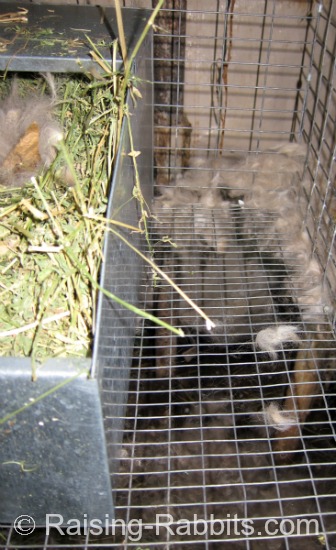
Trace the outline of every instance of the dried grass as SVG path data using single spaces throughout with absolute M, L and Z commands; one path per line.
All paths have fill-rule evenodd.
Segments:
M 36 360 L 67 355 L 76 356 L 90 356 L 93 335 L 97 288 L 92 281 L 97 281 L 102 258 L 102 247 L 106 225 L 103 221 L 107 205 L 107 198 L 114 157 L 117 148 L 116 139 L 119 114 L 119 105 L 110 80 L 94 81 L 83 78 L 57 78 L 58 97 L 62 99 L 58 107 L 58 115 L 65 130 L 65 140 L 53 165 L 46 173 L 33 179 L 22 189 L 13 190 L 10 196 L 5 188 L 0 194 L 0 327 L 0 355 L 30 356 Z M 62 177 L 64 170 L 71 172 L 75 185 L 69 186 Z M 25 92 L 29 92 L 37 86 L 35 81 L 27 80 L 22 86 Z M 43 87 L 39 81 L 40 93 Z
M 137 228 L 131 227 L 131 231 L 142 231 L 151 250 L 147 227 L 148 210 L 142 195 L 137 165 L 137 157 L 141 152 L 134 150 L 130 118 L 126 102 L 128 90 L 134 100 L 141 97 L 131 73 L 133 61 L 163 2 L 159 0 L 133 52 L 127 56 L 124 50 L 124 70 L 122 75 L 116 70 L 117 41 L 113 42 L 112 68 L 108 66 L 93 43 L 91 55 L 100 70 L 98 77 L 87 76 L 70 78 L 57 77 L 56 86 L 59 100 L 57 113 L 65 133 L 64 142 L 60 142 L 58 156 L 48 171 L 33 178 L 22 188 L 8 190 L 0 189 L 0 356 L 16 356 L 31 357 L 33 365 L 50 357 L 87 357 L 91 355 L 95 327 L 97 292 L 101 291 L 113 300 L 158 324 L 182 336 L 183 332 L 107 292 L 99 286 L 99 272 L 103 259 L 103 243 L 106 230 L 111 231 L 121 238 L 120 234 L 112 227 L 116 222 L 105 219 L 109 189 L 123 121 L 126 115 L 135 175 L 134 196 L 139 202 L 142 215 Z M 155 264 L 150 257 L 136 250 L 158 275 L 168 281 L 205 320 L 209 330 L 214 324 Z M 22 79 L 22 93 L 45 93 L 45 81 L 33 79 Z M 4 81 L 2 87 L 5 94 L 8 83 Z M 123 30 L 121 25 L 118 32 L 123 37 Z M 132 245 L 123 237 L 124 244 Z

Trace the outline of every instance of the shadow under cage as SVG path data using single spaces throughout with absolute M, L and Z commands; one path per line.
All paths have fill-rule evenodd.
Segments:
M 128 405 L 124 420 L 119 472 L 114 481 L 117 520 L 103 539 L 90 532 L 66 540 L 56 532 L 32 547 L 97 547 L 151 549 L 273 549 L 336 549 L 335 333 L 335 115 L 335 41 L 336 1 L 276 0 L 167 0 L 155 26 L 155 151 L 156 195 L 149 224 L 153 257 L 158 266 L 177 283 L 178 289 L 148 268 L 141 289 L 143 308 L 180 330 L 180 334 L 139 319 L 133 352 Z M 6 548 L 17 547 L 15 533 L 7 542 Z

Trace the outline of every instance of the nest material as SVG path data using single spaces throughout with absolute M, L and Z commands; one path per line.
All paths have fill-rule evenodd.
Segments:
M 60 78 L 56 81 L 58 101 L 43 92 L 45 85 L 43 80 L 24 79 L 16 82 L 0 108 L 1 127 L 3 128 L 0 177 L 5 186 L 0 195 L 0 262 L 1 284 L 0 324 L 1 328 L 0 355 L 27 356 L 40 360 L 50 357 L 91 355 L 97 289 L 93 282 L 97 281 L 102 258 L 102 247 L 106 226 L 104 222 L 112 163 L 111 151 L 118 112 L 115 106 L 111 83 L 100 82 L 98 87 L 85 78 L 72 79 Z M 56 143 L 60 144 L 60 151 L 56 152 Z M 64 145 L 59 140 L 64 134 Z M 73 184 L 69 186 L 69 173 Z M 27 147 L 28 156 L 23 155 Z

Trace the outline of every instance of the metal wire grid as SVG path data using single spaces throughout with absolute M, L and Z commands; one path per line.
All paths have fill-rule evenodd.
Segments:
M 157 145 L 157 171 L 162 167 L 162 159 L 166 152 L 167 168 L 173 178 L 184 163 L 183 155 L 189 153 L 183 139 L 183 133 L 188 131 L 188 126 L 180 121 L 182 111 L 193 126 L 191 158 L 196 159 L 209 154 L 219 155 L 228 151 L 259 151 L 281 140 L 300 137 L 300 126 L 292 124 L 293 118 L 300 120 L 304 117 L 304 103 L 295 104 L 299 86 L 304 97 L 307 93 L 308 81 L 300 79 L 302 70 L 309 71 L 310 59 L 302 56 L 307 44 L 306 24 L 316 25 L 319 15 L 309 10 L 309 2 L 294 2 L 285 6 L 282 2 L 235 2 L 229 0 L 208 2 L 206 7 L 196 2 L 188 2 L 188 10 L 172 11 L 175 18 L 186 18 L 186 34 L 177 36 L 182 23 L 176 26 L 171 41 L 186 44 L 186 59 L 175 58 L 174 62 L 185 77 L 183 82 L 173 73 L 164 83 L 157 81 L 156 85 L 166 90 L 172 115 L 170 121 L 170 141 L 164 145 L 161 140 Z M 156 130 L 157 136 L 168 129 L 157 123 Z M 155 107 L 160 110 L 166 106 L 161 100 Z M 158 65 L 166 59 L 162 56 L 157 59 Z
M 228 155 L 263 152 L 273 145 L 290 140 L 308 142 L 307 170 L 310 174 L 309 183 L 303 190 L 307 198 L 306 226 L 314 247 L 314 253 L 325 273 L 325 283 L 333 295 L 336 282 L 336 270 L 334 250 L 335 226 L 335 103 L 335 1 L 285 3 L 277 1 L 235 2 L 231 0 L 208 2 L 205 7 L 196 0 L 188 3 L 188 9 L 167 9 L 179 23 L 174 26 L 170 36 L 173 44 L 170 60 L 175 67 L 163 82 L 156 79 L 155 84 L 161 89 L 154 108 L 159 111 L 169 106 L 171 115 L 165 126 L 157 119 L 155 158 L 158 185 L 172 182 L 180 172 L 195 168 L 202 159 L 208 159 L 202 170 L 212 172 L 213 158 Z M 168 60 L 157 52 L 157 65 Z M 191 148 L 188 139 L 190 129 L 186 123 L 191 123 Z M 166 93 L 166 104 L 161 98 Z M 180 57 L 185 48 L 185 57 Z
M 166 269 L 189 295 L 195 294 L 198 303 L 215 316 L 220 328 L 211 336 L 171 288 L 161 283 L 154 299 L 158 315 L 181 326 L 189 336 L 179 340 L 164 331 L 143 327 L 139 345 L 138 373 L 131 387 L 132 407 L 124 441 L 123 472 L 120 477 L 119 506 L 127 512 L 128 520 L 139 517 L 151 525 L 157 521 L 157 513 L 170 514 L 174 519 L 203 520 L 234 518 L 236 512 L 240 518 L 259 518 L 258 529 L 270 517 L 301 517 L 305 514 L 322 522 L 321 532 L 334 532 L 332 516 L 328 515 L 335 505 L 335 496 L 326 488 L 335 477 L 334 415 L 333 389 L 326 381 L 328 356 L 334 345 L 332 334 L 329 342 L 324 342 L 326 363 L 320 371 L 319 387 L 320 405 L 314 406 L 313 415 L 301 434 L 302 449 L 298 453 L 303 459 L 290 467 L 278 467 L 272 446 L 275 436 L 271 428 L 263 425 L 262 414 L 266 403 L 279 398 L 290 381 L 289 376 L 295 354 L 295 346 L 282 352 L 274 363 L 254 346 L 255 332 L 267 324 L 283 322 L 302 323 L 299 311 L 290 302 L 282 284 L 285 273 L 273 270 L 260 256 L 260 246 L 235 241 L 236 224 L 226 223 L 220 227 L 219 238 L 229 238 L 232 244 L 224 256 L 199 245 L 192 229 L 193 221 L 186 227 L 185 216 L 176 211 L 173 234 L 176 244 L 183 244 L 183 253 L 168 253 L 163 249 L 161 260 Z M 273 548 L 300 548 L 300 544 L 318 548 L 319 537 L 287 539 L 250 539 L 234 543 L 237 534 L 219 536 L 218 549 L 229 539 L 231 547 L 246 548 L 268 547 Z M 199 542 L 201 548 L 216 548 L 215 537 L 184 537 L 183 542 L 162 527 L 160 540 L 151 533 L 142 541 L 155 547 L 170 545 L 175 548 L 194 547 Z M 316 462 L 327 467 L 329 482 L 320 475 Z M 261 295 L 268 308 L 259 308 Z M 269 261 L 276 251 L 271 249 Z M 321 414 L 326 414 L 325 418 L 316 419 Z
M 226 532 L 217 538 L 208 534 L 203 537 L 176 537 L 163 528 L 160 539 L 148 535 L 143 541 L 156 547 L 175 547 L 222 548 L 226 543 L 235 548 L 317 548 L 321 545 L 335 547 L 335 491 L 329 490 L 335 479 L 335 388 L 328 373 L 334 354 L 334 338 L 328 323 L 320 328 L 325 334 L 315 366 L 318 370 L 318 398 L 306 423 L 301 426 L 300 447 L 291 466 L 278 466 L 274 444 L 280 435 L 263 425 L 261 418 L 266 404 L 286 394 L 285 386 L 292 386 L 291 373 L 297 348 L 284 349 L 274 364 L 253 345 L 256 332 L 267 324 L 294 323 L 301 327 L 309 348 L 319 338 L 314 328 L 303 323 L 295 297 L 302 292 L 297 281 L 280 262 L 274 270 L 273 257 L 277 255 L 275 244 L 266 258 L 260 256 L 266 231 L 254 226 L 254 243 L 236 240 L 237 226 L 227 224 L 221 229 L 232 244 L 224 257 L 206 247 L 200 250 L 199 235 L 194 234 L 195 220 L 190 219 L 190 224 L 176 212 L 174 228 L 168 224 L 167 232 L 183 249 L 183 254 L 163 251 L 162 265 L 186 291 L 213 317 L 221 328 L 212 340 L 192 312 L 170 288 L 159 289 L 156 296 L 156 311 L 163 319 L 181 325 L 188 334 L 188 340 L 179 340 L 159 330 L 144 329 L 139 357 L 139 378 L 134 384 L 134 415 L 126 430 L 124 468 L 130 463 L 136 486 L 131 485 L 126 471 L 127 487 L 119 493 L 121 510 L 125 507 L 128 519 L 141 516 L 145 522 L 155 523 L 157 511 L 174 516 L 175 522 L 184 517 L 211 520 L 212 516 L 232 519 L 232 514 L 257 518 L 262 540 Z M 230 45 L 239 50 L 239 43 L 251 45 L 254 40 L 229 36 L 234 2 L 226 2 L 226 9 L 216 11 L 216 27 L 210 83 L 204 76 L 209 66 L 207 58 L 198 60 L 199 80 L 190 82 L 187 67 L 185 81 L 169 81 L 168 86 L 183 88 L 184 104 L 189 106 L 189 113 L 209 112 L 208 121 L 198 123 L 200 133 L 207 130 L 208 142 L 195 139 L 191 150 L 196 157 L 210 155 L 209 166 L 201 165 L 204 173 L 212 171 L 210 154 L 216 155 L 223 144 L 221 121 L 223 113 L 239 115 L 248 123 L 243 127 L 226 124 L 223 152 L 261 151 L 276 140 L 306 137 L 309 127 L 312 158 L 320 157 L 324 129 L 333 125 L 333 79 L 323 78 L 329 101 L 317 99 L 325 121 L 318 130 L 310 95 L 322 93 L 315 83 L 322 78 L 312 74 L 326 66 L 317 62 L 317 49 L 322 46 L 325 65 L 334 67 L 335 56 L 318 35 L 323 32 L 323 17 L 328 19 L 329 36 L 333 35 L 330 3 L 306 14 L 307 30 L 303 37 L 293 32 L 282 40 L 275 34 L 285 19 L 277 11 L 278 2 L 265 2 L 265 13 L 254 15 L 259 27 L 257 60 L 249 64 L 242 58 L 229 62 L 241 71 L 254 65 L 254 80 L 247 85 L 223 78 Z M 317 237 L 327 214 L 329 225 L 324 231 L 324 251 L 328 250 L 328 262 L 333 265 L 333 233 L 331 192 L 333 179 L 321 181 L 308 163 L 314 190 L 306 189 L 310 232 L 319 260 L 327 264 Z M 305 515 L 319 520 L 320 535 L 300 537 L 294 530 L 290 536 L 267 537 L 264 531 L 266 517 L 301 518 Z M 171 125 L 171 141 L 157 148 L 168 153 L 171 180 L 181 169 L 182 132 L 187 126 Z M 281 102 L 276 114 L 286 120 L 282 129 L 267 125 L 276 108 L 270 106 L 271 98 L 285 96 L 295 107 L 287 110 Z M 198 85 L 201 94 L 210 89 L 211 107 L 205 110 L 202 102 L 187 103 L 188 85 Z M 226 93 L 231 90 L 251 93 L 253 104 L 245 108 L 227 102 Z M 273 57 L 278 47 L 286 46 L 302 53 L 298 62 L 285 57 L 279 62 Z M 186 39 L 190 48 L 195 41 L 207 41 L 208 35 L 189 36 L 187 24 Z M 218 226 L 215 222 L 213 229 L 213 250 L 218 250 Z M 287 23 L 298 24 L 299 16 L 292 13 L 285 17 Z M 329 201 L 312 199 L 314 191 L 329 196 Z M 335 168 L 330 153 L 326 165 L 329 173 Z M 173 104 L 176 122 L 183 104 Z M 313 133 L 320 148 L 314 156 Z M 202 11 L 203 21 L 209 17 L 209 10 Z M 239 136 L 230 142 L 230 132 Z
M 335 43 L 335 2 L 320 5 L 318 25 L 309 25 L 307 32 L 307 43 L 304 58 L 311 61 L 303 65 L 302 78 L 310 84 L 305 95 L 301 90 L 298 95 L 298 102 L 302 106 L 304 114 L 300 126 L 302 135 L 309 144 L 310 160 L 308 165 L 311 185 L 305 189 L 308 204 L 306 218 L 306 225 L 314 245 L 314 253 L 319 259 L 324 269 L 325 277 L 325 282 L 331 289 L 335 289 L 335 257 L 334 253 L 335 243 L 335 151 L 336 99 L 335 88 L 336 84 L 335 63 L 336 48 Z
M 57 532 L 46 538 L 27 540 L 25 545 L 32 548 L 55 547 L 176 548 L 220 548 L 227 545 L 231 548 L 312 548 L 334 548 L 336 537 L 335 523 L 336 507 L 335 385 L 328 371 L 329 354 L 335 350 L 333 336 L 322 343 L 325 361 L 319 364 L 318 398 L 307 422 L 301 426 L 300 446 L 291 465 L 278 465 L 273 445 L 277 435 L 272 426 L 265 423 L 265 406 L 286 394 L 297 346 L 285 346 L 274 361 L 254 345 L 256 331 L 266 325 L 290 322 L 304 326 L 294 300 L 284 288 L 285 268 L 280 264 L 275 271 L 271 258 L 277 251 L 275 245 L 268 258 L 261 258 L 257 227 L 254 223 L 254 239 L 242 241 L 237 228 L 237 218 L 212 227 L 217 239 L 227 239 L 231 244 L 225 254 L 210 249 L 195 239 L 193 219 L 188 227 L 178 211 L 175 216 L 174 237 L 176 244 L 183 244 L 187 252 L 167 252 L 167 245 L 158 244 L 156 259 L 186 292 L 193 294 L 200 306 L 217 319 L 217 330 L 212 335 L 168 285 L 158 281 L 153 295 L 150 272 L 142 290 L 147 308 L 184 329 L 186 338 L 178 338 L 144 322 L 139 325 L 133 360 L 127 413 L 116 494 L 117 518 L 130 525 L 142 521 L 142 540 L 134 540 L 137 536 L 136 524 L 126 533 L 117 527 L 115 536 L 96 537 L 92 536 L 61 537 Z M 296 520 L 312 520 L 309 534 L 297 532 Z M 264 530 L 268 519 L 272 534 L 278 519 L 285 532 L 270 537 Z M 5 548 L 16 548 L 19 542 L 12 531 Z M 189 522 L 190 536 L 177 527 L 182 520 Z M 252 520 L 257 534 L 243 534 L 253 525 L 245 520 Z M 268 309 L 259 307 L 261 296 Z M 186 253 L 190 263 L 184 261 Z
M 256 333 L 267 324 L 295 323 L 312 343 L 318 338 L 314 330 L 303 323 L 296 301 L 298 284 L 280 261 L 275 271 L 272 256 L 282 254 L 275 244 L 268 257 L 261 257 L 263 232 L 254 226 L 254 242 L 245 242 L 237 230 L 237 218 L 207 227 L 213 238 L 213 249 L 195 239 L 193 219 L 186 228 L 184 217 L 179 225 L 177 212 L 173 240 L 187 244 L 186 256 L 181 256 L 167 245 L 158 247 L 155 258 L 218 324 L 212 339 L 204 325 L 173 290 L 159 281 L 153 291 L 150 272 L 143 288 L 144 306 L 183 328 L 187 336 L 182 340 L 141 322 L 132 359 L 129 399 L 116 493 L 117 517 L 127 522 L 138 519 L 148 525 L 140 541 L 136 539 L 136 530 L 125 532 L 117 528 L 115 536 L 62 536 L 55 531 L 48 536 L 43 531 L 23 540 L 13 529 L 8 530 L 4 548 L 100 547 L 169 548 L 249 548 L 295 549 L 336 548 L 335 451 L 335 385 L 328 367 L 334 354 L 335 342 L 328 323 L 321 330 L 327 335 L 319 345 L 322 349 L 318 364 L 318 397 L 307 420 L 301 427 L 299 447 L 290 466 L 278 465 L 273 445 L 279 434 L 265 422 L 265 405 L 286 395 L 286 387 L 293 384 L 290 375 L 297 350 L 295 344 L 284 347 L 273 362 L 254 345 Z M 335 263 L 334 254 L 334 142 L 331 137 L 335 122 L 334 46 L 330 37 L 334 35 L 333 2 L 320 3 L 306 21 L 308 30 L 303 41 L 290 39 L 293 47 L 302 49 L 303 61 L 297 65 L 271 63 L 271 53 L 276 44 L 274 24 L 279 18 L 275 1 L 265 3 L 269 15 L 255 13 L 261 35 L 256 81 L 245 87 L 253 96 L 252 117 L 244 129 L 230 128 L 241 137 L 248 136 L 248 142 L 231 146 L 226 139 L 223 151 L 260 150 L 263 146 L 262 138 L 304 136 L 309 139 L 311 155 L 322 161 L 309 168 L 313 187 L 305 190 L 308 198 L 307 225 L 330 286 L 334 284 Z M 223 108 L 223 90 L 233 84 L 218 84 L 223 75 L 213 77 L 216 68 L 225 66 L 228 44 L 222 26 L 217 24 L 213 51 L 212 82 L 200 84 L 220 100 L 217 107 L 212 103 L 207 111 L 208 120 L 200 130 L 210 130 L 208 143 L 196 140 L 192 147 L 193 155 L 200 155 L 218 151 L 221 129 L 218 125 Z M 267 108 L 267 92 L 279 91 L 298 98 L 294 111 L 281 109 L 275 114 L 288 117 L 288 130 L 265 130 L 265 116 L 273 110 Z M 299 535 L 296 524 L 284 523 L 285 532 L 269 537 L 265 532 L 265 520 L 270 519 L 317 519 L 318 532 Z M 164 524 L 157 531 L 153 527 L 156 513 L 170 514 L 175 522 L 185 518 L 202 533 L 202 519 L 207 522 L 207 533 L 188 535 L 185 530 L 173 535 Z M 156 147 L 162 152 L 168 151 L 170 174 L 180 171 L 181 125 L 172 124 L 170 143 Z M 290 68 L 302 79 L 300 91 L 294 86 L 269 84 L 269 72 Z M 255 518 L 256 534 L 245 535 L 237 519 Z M 227 522 L 222 534 L 208 534 L 214 518 Z M 225 256 L 216 252 L 217 237 L 227 239 L 231 244 Z M 226 34 L 230 26 L 229 13 L 219 8 L 212 10 L 218 20 L 226 17 Z M 237 114 L 252 113 L 250 108 L 238 109 L 230 105 L 226 108 Z M 205 107 L 195 101 L 190 108 L 198 113 Z M 170 106 L 177 111 L 184 108 L 180 93 L 181 102 Z M 179 80 L 166 86 L 184 88 Z M 299 16 L 287 15 L 287 21 L 299 21 Z M 223 48 L 221 62 L 217 64 L 218 49 Z M 239 42 L 250 45 L 250 41 L 241 37 Z M 204 71 L 210 66 L 205 60 Z
M 134 365 L 136 379 L 131 382 L 131 405 L 126 425 L 118 501 L 120 513 L 125 512 L 127 520 L 140 518 L 150 527 L 159 521 L 157 515 L 162 514 L 163 524 L 169 513 L 175 522 L 183 519 L 196 522 L 232 519 L 226 525 L 226 532 L 220 536 L 185 536 L 171 535 L 163 525 L 158 534 L 149 529 L 141 543 L 158 547 L 185 548 L 189 547 L 220 548 L 226 542 L 233 548 L 282 548 L 319 547 L 322 532 L 331 549 L 333 528 L 335 493 L 329 487 L 335 478 L 335 454 L 333 421 L 334 407 L 330 385 L 325 382 L 326 368 L 320 369 L 319 394 L 322 403 L 315 405 L 313 415 L 302 432 L 300 460 L 292 466 L 278 467 L 272 447 L 275 437 L 271 427 L 263 426 L 262 411 L 266 404 L 282 395 L 289 381 L 295 349 L 284 349 L 275 363 L 253 346 L 256 331 L 273 317 L 274 324 L 284 320 L 299 323 L 300 313 L 283 302 L 285 297 L 280 281 L 282 275 L 269 273 L 267 263 L 261 267 L 259 248 L 243 252 L 241 242 L 235 247 L 233 238 L 236 228 L 228 223 L 221 227 L 220 235 L 232 239 L 232 247 L 224 256 L 192 244 L 196 242 L 194 233 L 185 227 L 185 217 L 179 222 L 177 212 L 174 236 L 177 243 L 191 243 L 188 252 L 189 263 L 181 261 L 181 255 L 162 251 L 162 261 L 166 269 L 189 295 L 193 287 L 199 305 L 218 315 L 229 312 L 231 334 L 227 332 L 227 319 L 223 320 L 222 327 L 212 339 L 202 324 L 191 322 L 195 317 L 170 288 L 162 284 L 157 289 L 154 301 L 158 315 L 183 327 L 189 337 L 178 340 L 159 329 L 142 327 L 138 349 L 139 357 Z M 267 518 L 303 518 L 318 518 L 321 531 L 317 536 L 268 538 L 263 531 Z M 259 535 L 238 542 L 242 532 L 228 535 L 229 525 L 233 526 L 235 514 L 240 518 L 255 518 Z M 261 312 L 257 301 L 258 291 L 271 306 L 267 315 Z M 325 358 L 334 345 L 332 335 L 326 344 Z M 321 463 L 327 468 L 321 476 Z M 254 271 L 258 285 L 250 274 Z M 230 270 L 236 282 L 228 276 Z M 167 315 L 167 300 L 171 307 Z M 328 401 L 328 413 L 323 409 Z

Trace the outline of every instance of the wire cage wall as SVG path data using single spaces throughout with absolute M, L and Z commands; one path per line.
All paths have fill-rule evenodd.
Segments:
M 18 515 L 30 515 L 38 525 L 44 525 L 47 510 L 61 510 L 63 521 L 79 515 L 85 507 L 85 517 L 102 517 L 114 515 L 110 474 L 118 464 L 117 449 L 122 432 L 122 412 L 126 404 L 130 362 L 128 348 L 133 346 L 136 315 L 124 317 L 126 308 L 117 305 L 104 294 L 97 292 L 94 297 L 94 319 L 89 340 L 90 348 L 81 354 L 74 350 L 55 350 L 49 343 L 44 346 L 45 358 L 37 364 L 42 367 L 33 382 L 34 353 L 21 351 L 16 342 L 8 341 L 8 331 L 1 331 L 2 343 L 8 342 L 0 351 L 0 398 L 2 414 L 0 436 L 0 523 L 11 524 Z M 100 50 L 101 59 L 111 64 L 111 42 L 118 34 L 115 10 L 111 7 L 103 12 L 96 6 L 53 6 L 0 0 L 1 39 L 5 45 L 0 55 L 3 97 L 7 73 L 16 74 L 11 83 L 11 91 L 22 84 L 26 93 L 17 97 L 12 92 L 1 100 L 3 142 L 15 143 L 14 139 L 23 132 L 19 125 L 48 118 L 44 111 L 38 112 L 39 100 L 31 102 L 28 83 L 40 77 L 39 71 L 51 72 L 57 77 L 44 73 L 62 98 L 65 82 L 83 85 L 87 77 L 82 74 L 92 69 L 89 44 L 82 33 L 90 32 L 91 43 L 99 43 L 105 47 Z M 124 120 L 120 132 L 120 143 L 114 163 L 113 176 L 106 184 L 106 198 L 97 201 L 100 208 L 106 206 L 106 219 L 122 219 L 124 224 L 138 224 L 139 202 L 133 194 L 134 180 L 134 161 L 124 151 L 130 151 L 132 135 L 136 141 L 140 133 L 146 132 L 142 139 L 142 156 L 136 170 L 144 182 L 141 190 L 148 203 L 152 190 L 152 39 L 150 34 L 143 39 L 138 58 L 131 64 L 141 85 L 142 106 L 134 117 L 133 134 Z M 108 294 L 117 289 L 118 298 L 136 305 L 138 300 L 141 265 L 141 258 L 111 232 L 105 231 L 99 282 Z M 1 183 L 2 246 L 5 250 L 6 230 L 11 237 L 16 231 L 6 217 L 7 198 L 11 209 L 28 189 L 8 191 L 6 174 Z M 151 12 L 129 9 L 125 18 L 125 39 L 128 49 L 133 49 Z M 5 280 L 5 272 L 10 273 L 28 295 L 35 295 L 31 285 L 38 270 L 34 264 L 27 279 L 21 277 L 20 269 L 24 262 L 14 269 L 7 265 L 6 251 L 2 258 L 0 287 L 10 295 L 11 284 Z M 23 162 L 24 153 L 20 151 L 15 159 L 13 178 L 18 186 L 21 178 L 29 181 L 29 176 L 21 171 L 28 163 Z M 15 314 L 4 296 L 0 327 L 7 328 L 6 317 L 15 323 Z M 104 431 L 102 405 L 114 418 L 112 422 L 107 420 L 108 430 Z M 80 133 L 84 117 L 81 113 L 74 125 L 79 133 L 81 144 L 86 140 Z M 22 302 L 17 308 L 23 317 L 35 308 Z M 92 141 L 86 150 L 85 161 L 95 157 Z M 111 151 L 112 137 L 108 145 L 99 147 L 106 159 Z M 7 119 L 7 112 L 15 135 L 6 135 Z M 122 58 L 116 54 L 114 60 L 116 70 L 121 70 Z M 52 141 L 48 132 L 38 139 L 39 144 Z M 72 226 L 70 206 L 65 213 L 68 226 Z M 119 335 L 124 345 L 111 352 Z M 134 105 L 128 93 L 127 107 L 132 114 Z M 52 192 L 59 190 L 57 179 L 52 178 Z M 130 235 L 133 246 L 137 246 L 139 234 Z M 111 362 L 119 367 L 118 373 L 108 371 Z M 99 177 L 100 184 L 104 176 L 93 174 L 92 168 L 86 174 Z M 73 295 L 69 291 L 65 300 L 68 306 Z M 82 170 L 80 178 L 83 194 L 85 186 Z M 20 468 L 20 464 L 34 464 L 33 468 Z M 36 336 L 28 334 L 27 339 L 31 344 Z M 91 310 L 89 303 L 85 302 L 85 314 Z M 96 249 L 93 256 L 98 263 L 100 257 Z M 81 99 L 75 97 L 72 104 L 81 104 Z M 85 250 L 88 259 L 87 248 L 79 243 L 79 250 Z M 23 215 L 24 223 L 30 223 L 29 216 Z M 79 45 L 78 49 L 69 48 L 70 43 Z M 67 140 L 71 133 L 64 128 Z M 44 41 L 45 31 L 51 39 Z M 65 192 L 75 189 L 71 184 Z M 48 96 L 42 96 L 42 106 Z M 81 325 L 80 336 L 86 330 Z M 34 149 L 29 142 L 27 150 Z M 93 97 L 86 91 L 89 100 Z M 54 293 L 51 301 L 55 305 Z
M 335 319 L 335 115 L 335 41 L 336 1 L 276 0 L 167 0 L 156 23 L 154 55 L 155 93 L 155 195 L 150 226 L 155 261 L 204 312 L 206 320 L 171 285 L 148 269 L 141 288 L 143 307 L 183 331 L 184 337 L 139 319 L 134 348 L 125 352 L 132 361 L 127 412 L 119 427 L 123 434 L 119 471 L 113 483 L 117 522 L 70 532 L 56 528 L 24 538 L 12 528 L 4 532 L 3 548 L 95 547 L 153 549 L 307 549 L 336 548 Z M 111 356 L 111 371 L 121 375 Z M 116 335 L 122 351 L 123 337 Z M 106 418 L 106 431 L 112 418 Z

